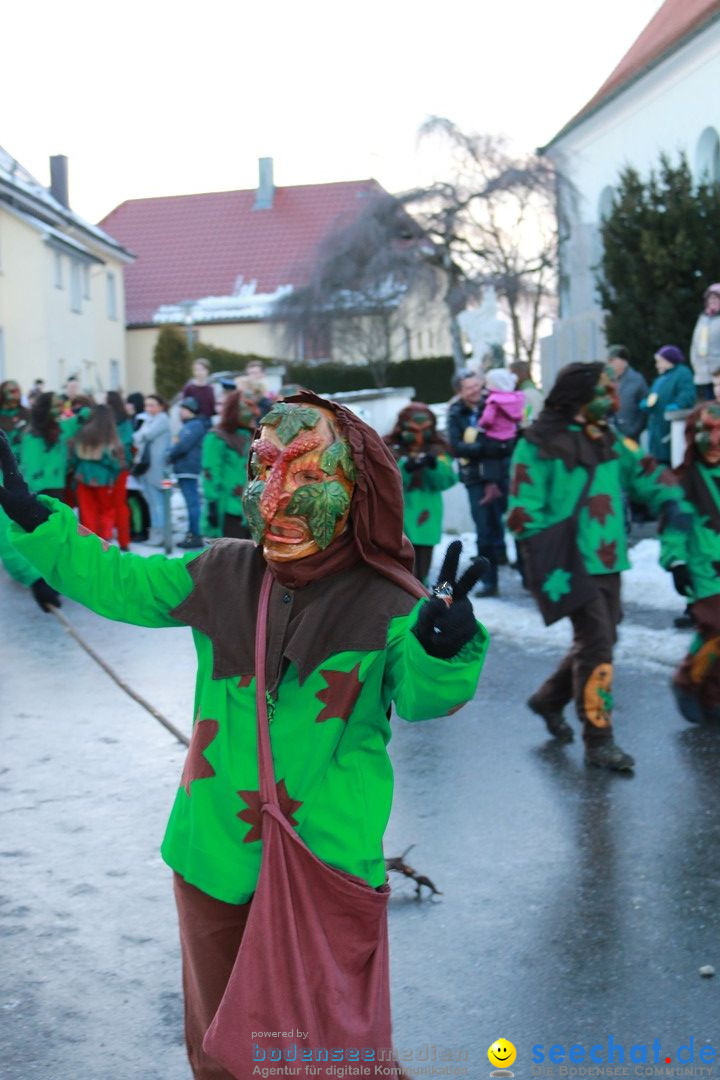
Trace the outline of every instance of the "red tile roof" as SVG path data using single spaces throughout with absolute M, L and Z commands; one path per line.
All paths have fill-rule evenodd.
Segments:
M 637 39 L 593 97 L 563 128 L 554 138 L 553 142 L 579 123 L 587 115 L 664 57 L 676 49 L 706 23 L 720 15 L 720 0 L 664 0 L 664 2 Z
M 159 305 L 212 296 L 232 296 L 239 276 L 247 283 L 256 279 L 258 293 L 272 293 L 281 285 L 306 283 L 319 244 L 332 229 L 354 218 L 369 195 L 383 190 L 375 180 L 366 180 L 275 188 L 272 209 L 254 210 L 255 189 L 124 201 L 99 224 L 138 257 L 135 263 L 125 269 L 127 320 L 129 325 L 148 324 Z

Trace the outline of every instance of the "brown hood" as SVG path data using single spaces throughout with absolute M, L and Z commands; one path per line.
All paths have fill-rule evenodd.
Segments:
M 357 473 L 356 484 L 352 499 L 347 532 L 339 537 L 325 550 L 307 558 L 287 563 L 268 563 L 275 578 L 292 588 L 300 588 L 314 580 L 350 568 L 360 560 L 417 598 L 428 595 L 413 574 L 414 549 L 403 531 L 403 492 L 401 475 L 391 452 L 377 432 L 344 406 L 320 397 L 309 390 L 282 399 L 286 402 L 322 407 L 333 413 L 342 432 L 348 440 Z M 252 479 L 248 460 L 248 475 Z

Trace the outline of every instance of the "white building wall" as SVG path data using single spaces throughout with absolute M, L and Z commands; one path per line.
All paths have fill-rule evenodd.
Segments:
M 601 254 L 598 229 L 603 209 L 622 169 L 631 164 L 645 177 L 657 164 L 662 151 L 676 160 L 679 152 L 685 152 L 696 180 L 708 169 L 720 169 L 720 106 L 720 21 L 716 21 L 553 144 L 547 151 L 573 185 L 577 196 L 570 212 L 570 237 L 562 252 L 561 317 L 550 340 L 542 342 L 543 367 L 546 381 L 562 363 L 575 359 L 593 360 L 600 357 L 571 355 L 568 350 L 578 335 L 585 341 L 595 341 L 595 348 L 604 349 L 604 338 L 596 333 L 602 321 L 595 290 L 595 269 Z M 563 325 L 572 320 L 574 334 Z M 584 321 L 588 324 L 584 331 L 579 330 Z

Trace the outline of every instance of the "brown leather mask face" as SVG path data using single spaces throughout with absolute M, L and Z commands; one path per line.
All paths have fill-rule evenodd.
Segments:
M 354 488 L 355 470 L 347 441 L 342 435 L 330 410 L 319 407 L 279 402 L 263 419 L 258 439 L 253 444 L 251 462 L 252 479 L 243 496 L 243 502 L 252 536 L 257 544 L 262 545 L 265 558 L 272 561 L 288 561 L 304 558 L 326 549 L 346 528 Z

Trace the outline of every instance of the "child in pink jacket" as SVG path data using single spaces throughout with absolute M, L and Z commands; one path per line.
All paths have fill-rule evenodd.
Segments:
M 490 391 L 482 414 L 479 419 L 479 426 L 487 438 L 505 441 L 514 439 L 523 416 L 525 397 L 523 391 L 515 391 L 516 376 L 505 368 L 489 369 L 486 378 L 486 384 Z

